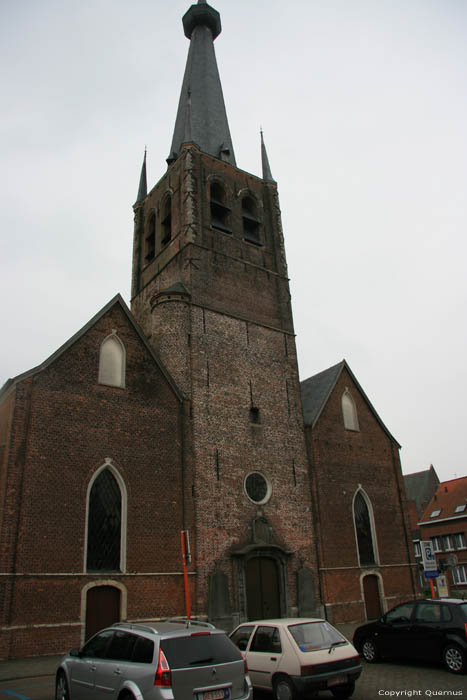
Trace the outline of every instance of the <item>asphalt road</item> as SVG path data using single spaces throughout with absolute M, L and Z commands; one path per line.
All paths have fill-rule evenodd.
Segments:
M 467 675 L 457 676 L 449 673 L 439 666 L 392 663 L 384 663 L 369 665 L 364 663 L 362 674 L 356 685 L 353 700 L 395 700 L 409 698 L 463 698 L 467 700 Z M 0 682 L 0 700 L 54 700 L 54 676 L 43 676 L 39 677 Z M 271 700 L 272 696 L 267 693 L 255 693 L 255 700 Z M 319 697 L 325 700 L 333 697 L 329 691 L 319 693 Z

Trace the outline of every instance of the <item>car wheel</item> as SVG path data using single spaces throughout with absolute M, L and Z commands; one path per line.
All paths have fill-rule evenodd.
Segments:
M 375 643 L 372 639 L 365 639 L 362 645 L 362 655 L 366 662 L 373 663 L 377 661 L 379 657 L 378 649 Z
M 355 683 L 356 682 L 352 681 L 345 684 L 331 688 L 331 691 L 334 697 L 341 699 L 339 700 L 344 700 L 351 697 L 355 689 Z
M 461 648 L 454 644 L 448 644 L 443 651 L 443 661 L 446 667 L 450 672 L 460 674 L 465 672 L 467 667 L 466 655 Z
M 56 700 L 70 700 L 70 695 L 67 680 L 65 675 L 62 671 L 57 674 L 56 683 L 56 689 L 55 696 Z
M 293 683 L 289 677 L 285 676 L 281 676 L 274 680 L 273 688 L 274 692 L 274 700 L 295 700 L 297 696 L 296 689 Z

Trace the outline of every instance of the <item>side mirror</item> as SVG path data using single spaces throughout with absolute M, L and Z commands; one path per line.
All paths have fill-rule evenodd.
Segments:
M 80 649 L 76 648 L 74 648 L 69 651 L 69 656 L 75 657 L 79 657 L 81 656 L 80 651 Z

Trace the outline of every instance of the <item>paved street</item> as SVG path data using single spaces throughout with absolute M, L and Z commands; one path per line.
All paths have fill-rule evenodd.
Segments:
M 467 676 L 455 676 L 445 671 L 441 667 L 429 665 L 425 666 L 409 664 L 382 663 L 374 665 L 363 664 L 363 674 L 357 683 L 353 700 L 390 700 L 400 698 L 425 698 L 450 697 L 467 698 Z M 0 698 L 22 700 L 53 700 L 54 694 L 54 679 L 52 675 L 11 681 L 0 682 Z M 266 693 L 257 693 L 255 700 L 270 700 L 271 696 Z M 327 691 L 320 693 L 320 697 L 324 700 L 334 697 Z

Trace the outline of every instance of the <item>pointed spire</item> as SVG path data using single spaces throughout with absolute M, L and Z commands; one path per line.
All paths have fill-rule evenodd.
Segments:
M 169 164 L 178 157 L 183 143 L 193 142 L 204 152 L 236 165 L 213 42 L 221 31 L 220 14 L 204 0 L 198 0 L 197 5 L 192 5 L 183 17 L 184 34 L 191 40 L 178 108 L 170 154 L 167 160 Z
M 263 180 L 275 182 L 275 181 L 272 175 L 269 163 L 266 149 L 263 136 L 263 131 L 261 127 L 260 131 L 261 137 L 261 148 L 262 170 L 262 174 Z
M 146 157 L 147 149 L 145 148 L 143 161 L 140 178 L 138 191 L 136 203 L 141 202 L 147 195 L 147 187 L 146 164 Z

